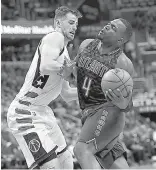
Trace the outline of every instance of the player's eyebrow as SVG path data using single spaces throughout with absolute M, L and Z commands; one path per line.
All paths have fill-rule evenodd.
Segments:
M 78 22 L 73 19 L 71 19 L 67 22 L 77 23 L 75 24 L 78 25 Z
M 117 26 L 114 24 L 110 22 L 109 23 L 114 31 L 117 31 Z

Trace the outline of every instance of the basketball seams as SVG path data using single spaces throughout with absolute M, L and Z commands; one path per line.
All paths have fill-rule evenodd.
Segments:
M 112 92 L 118 97 L 120 96 L 117 96 L 117 95 L 114 91 L 113 89 Z
M 127 96 L 123 96 L 126 97 L 128 96 L 127 87 L 132 87 L 132 88 L 134 87 L 130 85 L 126 85 L 125 87 L 126 81 L 127 83 L 131 78 L 130 76 L 125 82 L 125 83 L 121 84 L 121 85 L 114 89 L 112 89 L 113 93 L 117 96 L 115 92 L 113 91 L 122 86 L 125 86 L 121 89 L 121 93 L 125 88 L 127 93 Z M 107 81 L 106 80 L 106 82 L 107 82 Z
M 114 72 L 113 72 L 119 79 L 123 84 L 124 82 L 123 83 L 122 79 L 120 79 L 120 77 Z M 123 77 L 124 79 L 124 76 Z
M 114 72 L 115 75 L 119 78 L 122 83 L 122 84 L 126 90 L 126 91 L 128 95 L 128 91 L 125 85 L 125 84 L 131 77 L 125 82 L 123 82 L 124 76 L 126 75 L 123 74 L 123 79 L 122 79 Z M 122 69 L 123 73 L 124 73 L 125 70 Z M 120 87 L 121 87 L 121 85 L 116 88 L 116 89 Z
M 124 69 L 120 69 L 119 67 L 120 72 L 116 72 L 115 69 L 109 70 L 110 72 L 111 73 L 107 75 L 107 76 L 103 78 L 102 83 L 105 86 L 101 88 L 104 90 L 102 91 L 104 91 L 109 88 L 111 88 L 113 93 L 114 94 L 118 97 L 116 89 L 118 89 L 118 87 L 125 98 L 128 97 L 130 90 L 133 89 L 133 84 L 131 76 Z M 116 80 L 118 81 L 115 81 Z
M 115 81 L 103 80 L 103 82 L 106 81 L 104 82 L 115 83 L 119 83 L 121 81 Z
M 130 76 L 129 79 L 124 82 L 124 83 L 120 85 L 116 88 L 114 90 L 120 87 L 126 83 L 132 78 Z
M 124 78 L 124 71 L 126 71 L 122 69 L 123 75 L 122 81 Z
M 120 78 L 119 81 L 115 81 L 109 80 L 106 79 L 106 80 L 103 81 L 114 83 L 119 83 L 120 82 Z M 115 72 L 113 70 L 109 70 L 113 73 Z M 115 75 L 116 75 L 116 74 L 115 73 Z
M 133 86 L 129 85 L 127 85 L 126 88 L 129 87 L 131 87 L 133 90 Z M 122 90 L 121 88 L 121 92 L 123 92 L 124 88 L 125 89 L 124 86 Z M 124 98 L 128 97 L 128 95 L 123 97 L 126 97 Z
M 130 76 L 125 82 L 125 83 L 121 82 L 124 83 L 120 85 L 114 89 L 111 90 L 115 90 L 123 85 L 124 85 L 124 89 L 125 88 L 125 85 L 123 84 L 127 83 L 131 78 Z M 114 81 L 110 81 L 104 80 L 103 83 L 104 81 L 107 82 L 112 83 L 110 82 L 117 83 Z M 134 86 L 128 85 L 126 87 L 129 86 L 133 87 Z

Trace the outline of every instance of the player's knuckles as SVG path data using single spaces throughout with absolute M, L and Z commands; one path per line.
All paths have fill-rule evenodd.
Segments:
M 107 98 L 113 99 L 111 98 L 113 97 L 109 94 L 106 94 Z
M 106 93 L 108 96 L 112 96 L 113 94 L 114 93 L 110 90 L 108 91 L 106 91 Z

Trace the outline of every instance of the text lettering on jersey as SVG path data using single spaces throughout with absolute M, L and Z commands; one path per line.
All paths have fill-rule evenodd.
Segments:
M 92 60 L 91 58 L 87 57 L 85 57 L 81 56 L 79 61 L 78 62 L 78 67 L 82 67 L 86 69 L 91 71 L 101 77 L 103 77 L 104 73 L 108 71 L 109 69 L 108 67 L 96 60 Z

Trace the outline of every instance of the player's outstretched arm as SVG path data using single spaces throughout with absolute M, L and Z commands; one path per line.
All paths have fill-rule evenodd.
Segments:
M 78 97 L 77 88 L 74 88 L 70 87 L 69 82 L 65 80 L 64 81 L 62 87 L 62 89 L 61 94 L 60 94 L 64 101 L 69 102 L 74 100 L 78 100 Z
M 57 58 L 58 58 L 61 51 L 64 47 L 64 38 L 62 34 L 58 32 L 52 32 L 54 33 L 47 34 L 43 39 L 40 47 L 41 59 L 40 69 L 43 74 L 50 74 L 54 71 L 58 71 L 59 72 L 62 68 L 62 64 L 58 62 L 57 63 Z
M 65 62 L 62 68 L 62 72 L 60 72 L 60 77 L 61 75 L 63 79 L 69 81 L 71 80 L 71 74 L 74 72 L 75 62 L 71 61 L 67 63 Z
M 69 62 L 71 63 L 66 63 L 63 68 L 62 73 L 62 77 L 66 80 L 68 81 L 69 80 L 72 73 L 73 73 L 76 78 L 77 76 L 76 65 L 75 65 L 79 56 L 79 55 L 90 42 L 94 40 L 92 39 L 87 39 L 85 40 L 80 44 L 77 55 L 74 60 L 75 61 Z

